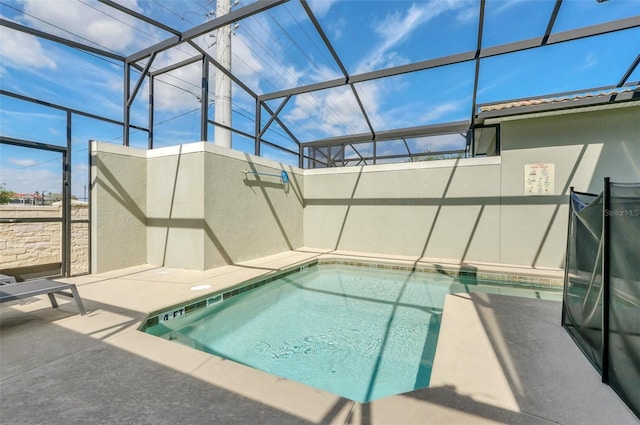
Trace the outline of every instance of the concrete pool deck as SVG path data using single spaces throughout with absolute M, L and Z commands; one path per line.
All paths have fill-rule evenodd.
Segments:
M 112 272 L 57 280 L 76 284 L 89 314 L 80 316 L 73 300 L 59 299 L 60 309 L 52 309 L 46 296 L 3 305 L 0 311 L 0 423 L 13 424 L 101 423 L 110 424 L 212 424 L 433 424 L 636 424 L 640 422 L 609 387 L 600 383 L 600 377 L 560 325 L 560 302 L 480 293 L 448 295 L 446 304 L 429 388 L 361 404 L 137 331 L 149 313 L 205 295 L 190 288 L 208 285 L 215 291 L 325 255 L 365 258 L 376 256 L 301 249 L 246 262 L 205 271 L 171 269 L 146 265 Z M 387 260 L 413 261 L 400 257 Z

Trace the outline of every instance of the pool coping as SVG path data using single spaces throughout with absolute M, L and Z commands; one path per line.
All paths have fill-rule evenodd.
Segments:
M 158 319 L 164 314 L 168 314 L 170 316 L 167 320 L 174 318 L 181 317 L 193 312 L 216 305 L 233 297 L 262 286 L 275 280 L 296 272 L 305 267 L 317 264 L 319 260 L 315 259 L 302 264 L 295 265 L 276 271 L 249 279 L 226 288 L 211 292 L 191 300 L 186 304 L 182 302 L 169 306 L 161 310 L 157 310 L 149 313 L 146 320 L 143 321 L 138 329 L 144 332 L 146 328 L 157 324 L 162 320 Z
M 443 274 L 454 277 L 465 277 L 474 278 L 479 281 L 496 283 L 505 282 L 516 283 L 524 287 L 548 288 L 553 289 L 561 289 L 563 282 L 563 278 L 559 277 L 555 278 L 530 272 L 526 272 L 484 271 L 475 266 L 467 265 L 456 266 L 446 264 L 444 265 L 436 263 L 423 263 L 403 264 L 395 262 L 375 261 L 376 262 L 351 260 L 340 258 L 333 258 L 329 254 L 326 258 L 321 258 L 317 260 L 322 264 L 331 264 L 348 265 L 414 272 Z
M 263 275 L 254 277 L 226 288 L 216 290 L 189 300 L 173 304 L 161 309 L 150 312 L 137 329 L 143 332 L 149 327 L 216 305 L 231 298 L 302 270 L 303 268 L 324 265 L 340 265 L 373 269 L 413 272 L 428 274 L 440 274 L 452 277 L 475 279 L 480 283 L 499 287 L 504 283 L 509 283 L 511 288 L 527 290 L 535 289 L 554 292 L 562 290 L 562 279 L 556 278 L 537 276 L 533 274 L 522 274 L 471 270 L 466 266 L 459 268 L 432 263 L 422 263 L 404 264 L 394 260 L 386 261 L 381 260 L 371 261 L 365 261 L 328 255 L 304 261 Z

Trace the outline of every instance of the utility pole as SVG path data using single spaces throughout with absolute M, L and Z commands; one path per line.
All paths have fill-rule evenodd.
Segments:
M 231 128 L 231 81 L 228 76 L 216 68 L 215 73 L 215 111 L 214 118 L 215 122 Z M 230 71 L 231 65 L 231 25 L 227 25 L 216 30 L 216 59 L 226 70 Z M 231 148 L 231 133 L 229 129 L 216 126 L 214 136 L 214 144 L 226 147 Z M 229 13 L 231 8 L 230 0 L 217 0 L 216 7 L 216 18 Z

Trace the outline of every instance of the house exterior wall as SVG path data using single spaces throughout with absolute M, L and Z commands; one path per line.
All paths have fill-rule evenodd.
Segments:
M 603 177 L 610 177 L 612 182 L 640 182 L 640 106 L 595 111 L 567 113 L 562 115 L 522 117 L 501 123 L 502 148 L 501 194 L 502 208 L 500 227 L 501 263 L 554 268 L 563 267 L 566 239 L 569 189 L 573 186 L 576 191 L 599 193 L 603 190 Z M 525 164 L 554 163 L 555 175 L 553 196 L 523 196 Z

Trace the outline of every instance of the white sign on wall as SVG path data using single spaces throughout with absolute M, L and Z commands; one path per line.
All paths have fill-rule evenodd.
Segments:
M 524 167 L 524 196 L 549 195 L 554 195 L 554 163 L 540 163 L 538 164 L 526 164 Z

